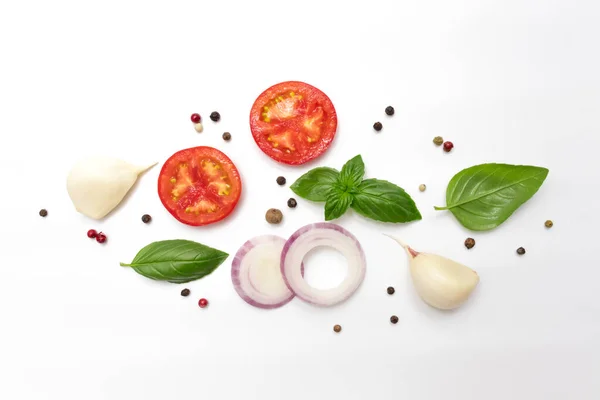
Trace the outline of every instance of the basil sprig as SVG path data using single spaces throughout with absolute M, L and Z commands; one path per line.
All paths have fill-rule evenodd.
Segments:
M 403 223 L 422 219 L 420 213 L 411 197 L 403 189 L 388 181 L 375 179 L 363 179 L 365 172 L 365 167 L 361 156 L 357 155 L 346 163 L 339 172 L 333 168 L 321 167 L 310 170 L 295 181 L 291 186 L 292 191 L 297 195 L 308 200 L 319 202 L 325 202 L 325 220 L 329 221 L 341 217 L 350 207 L 358 213 L 368 218 L 382 222 Z

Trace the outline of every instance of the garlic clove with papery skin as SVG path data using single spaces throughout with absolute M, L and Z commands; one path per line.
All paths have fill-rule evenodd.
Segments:
M 145 166 L 137 166 L 119 159 L 100 156 L 95 156 L 78 161 L 69 172 L 67 179 L 67 191 L 77 211 L 91 218 L 98 220 L 103 218 L 113 210 L 123 199 L 135 183 L 141 173 L 156 165 L 156 163 Z
M 400 240 L 388 235 L 397 242 L 406 250 L 410 263 L 410 271 L 413 283 L 419 296 L 429 305 L 440 310 L 451 310 L 459 307 L 466 302 L 478 284 L 480 279 L 477 273 L 469 267 L 444 257 L 433 254 L 418 252 Z

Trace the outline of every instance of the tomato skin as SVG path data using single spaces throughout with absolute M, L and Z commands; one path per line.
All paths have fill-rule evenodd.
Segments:
M 231 214 L 237 205 L 242 191 L 242 183 L 238 170 L 229 157 L 217 149 L 205 145 L 181 150 L 173 154 L 162 166 L 158 179 L 158 194 L 163 205 L 172 216 L 181 223 L 192 226 L 202 226 L 219 222 Z M 209 211 L 203 210 L 204 203 L 208 204 Z M 188 212 L 189 208 L 197 211 Z M 222 187 L 227 191 L 222 193 Z M 181 194 L 178 193 L 181 186 Z
M 260 94 L 255 101 L 250 112 L 250 126 L 254 140 L 262 151 L 277 162 L 290 165 L 300 165 L 310 161 L 320 156 L 328 149 L 335 137 L 337 129 L 337 114 L 332 102 L 327 95 L 315 87 L 301 81 L 287 81 L 271 86 Z M 291 111 L 292 116 L 284 116 L 273 121 L 268 120 L 265 116 L 265 112 L 269 113 L 273 111 L 265 111 L 270 105 L 272 109 L 278 107 L 273 101 L 278 98 L 287 101 L 294 98 L 293 104 L 284 111 Z M 313 127 L 311 121 L 318 121 Z M 290 97 L 282 98 L 289 94 L 294 94 Z

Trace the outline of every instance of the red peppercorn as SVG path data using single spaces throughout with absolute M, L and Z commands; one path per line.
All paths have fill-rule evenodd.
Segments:
M 454 146 L 452 142 L 448 141 L 447 141 L 443 143 L 443 148 L 445 152 L 450 152 L 453 148 Z
M 107 236 L 104 233 L 100 232 L 101 233 L 98 233 L 96 237 L 96 241 L 99 243 L 103 243 L 107 240 Z
M 198 303 L 200 308 L 205 308 L 208 304 L 208 300 L 204 298 L 201 298 Z
M 191 120 L 193 123 L 197 123 L 201 122 L 201 116 L 197 113 L 193 113 L 191 116 Z
M 97 231 L 93 229 L 89 229 L 91 230 L 88 230 L 87 234 L 88 238 L 96 238 L 97 234 Z

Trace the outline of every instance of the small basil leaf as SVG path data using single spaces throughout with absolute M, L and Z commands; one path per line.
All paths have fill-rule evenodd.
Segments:
M 350 206 L 353 200 L 353 197 L 350 193 L 341 191 L 336 188 L 330 192 L 327 198 L 325 205 L 325 220 L 328 221 L 338 218 L 344 214 Z
M 422 218 L 420 213 L 411 197 L 401 188 L 394 184 L 387 181 L 374 179 L 366 179 L 358 186 L 358 190 L 353 197 L 353 201 L 351 206 L 355 211 L 364 216 L 378 221 L 387 222 L 400 223 L 418 220 Z
M 131 267 L 141 275 L 154 280 L 166 281 L 174 283 L 184 283 L 199 279 L 211 273 L 227 258 L 228 254 L 196 242 L 185 240 L 166 240 L 151 243 L 140 250 L 130 264 L 120 263 L 123 267 Z
M 318 167 L 309 171 L 296 180 L 290 187 L 293 192 L 299 196 L 308 200 L 319 202 L 323 202 L 327 200 L 327 196 L 334 183 L 336 183 L 340 174 L 337 170 L 327 167 Z
M 469 229 L 476 231 L 490 230 L 498 226 L 508 219 L 516 210 L 536 193 L 543 183 L 549 173 L 548 169 L 542 167 L 491 163 L 478 165 L 462 170 L 453 177 L 448 185 L 446 195 L 447 207 L 434 207 L 438 210 L 450 210 L 462 225 Z
M 358 155 L 351 159 L 342 167 L 339 178 L 339 182 L 343 185 L 349 189 L 357 187 L 361 182 L 365 173 L 365 167 L 361 155 Z

